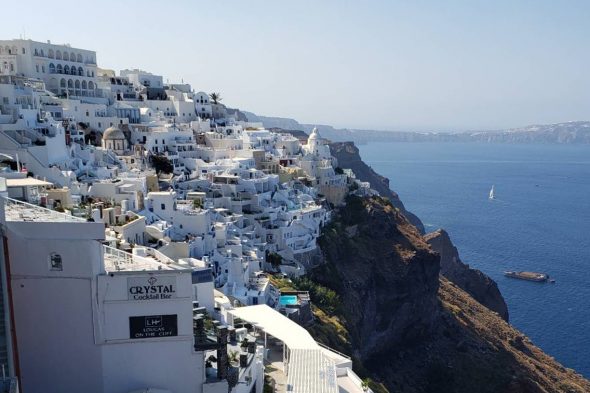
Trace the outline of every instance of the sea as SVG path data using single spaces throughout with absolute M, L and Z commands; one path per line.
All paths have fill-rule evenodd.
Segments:
M 428 233 L 442 227 L 447 230 L 459 251 L 462 261 L 484 272 L 496 281 L 508 305 L 511 324 L 527 335 L 534 343 L 564 365 L 590 378 L 590 145 L 451 143 L 379 143 L 359 145 L 362 159 L 377 172 L 390 179 L 390 187 L 397 192 L 408 210 L 419 215 Z M 531 282 L 508 278 L 502 274 L 507 270 L 526 270 L 546 273 L 556 280 L 556 284 Z M 493 185 L 496 199 L 491 200 L 488 196 Z

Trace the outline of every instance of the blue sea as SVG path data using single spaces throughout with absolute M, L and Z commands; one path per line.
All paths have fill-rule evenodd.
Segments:
M 564 365 L 590 378 L 590 146 L 572 145 L 531 145 L 452 143 L 370 143 L 359 146 L 362 158 L 377 172 L 389 178 L 391 188 L 399 194 L 407 209 L 418 215 L 429 232 L 441 227 L 445 228 L 458 248 L 463 261 L 491 276 L 497 283 L 508 304 L 511 323 L 531 338 L 533 342 Z M 504 270 L 529 270 L 547 273 L 557 280 L 555 284 L 542 284 L 503 277 Z M 495 201 L 488 198 L 491 186 L 495 186 Z

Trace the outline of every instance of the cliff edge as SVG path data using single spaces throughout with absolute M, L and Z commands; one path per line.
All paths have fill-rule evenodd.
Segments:
M 424 238 L 432 248 L 435 251 L 440 255 L 441 274 L 466 292 L 476 300 L 489 309 L 498 313 L 504 320 L 508 321 L 509 317 L 508 308 L 506 302 L 501 294 L 495 281 L 479 270 L 471 268 L 462 262 L 457 249 L 453 244 L 447 232 L 443 228 L 428 234 Z
M 394 206 L 401 210 L 407 218 L 421 233 L 425 233 L 424 225 L 418 217 L 406 209 L 398 194 L 391 190 L 389 183 L 389 179 L 377 173 L 361 159 L 358 149 L 353 142 L 336 142 L 330 144 L 331 154 L 337 159 L 339 167 L 344 168 L 351 169 L 359 180 L 365 182 L 369 182 L 374 190 L 378 191 L 380 195 L 388 198 Z
M 312 280 L 335 291 L 341 302 L 333 317 L 338 319 L 340 332 L 331 335 L 328 344 L 343 349 L 350 348 L 358 372 L 383 384 L 392 392 L 420 393 L 425 392 L 488 393 L 525 393 L 590 392 L 590 382 L 571 370 L 565 368 L 540 350 L 525 336 L 511 326 L 495 312 L 482 305 L 461 288 L 440 275 L 440 257 L 399 209 L 382 197 L 362 198 L 348 196 L 346 206 L 336 211 L 334 219 L 324 230 L 319 242 L 326 261 L 308 274 Z M 309 329 L 312 333 L 323 330 L 325 338 L 330 320 L 322 319 L 318 324 L 326 325 Z M 341 346 L 337 346 L 336 337 L 341 341 Z

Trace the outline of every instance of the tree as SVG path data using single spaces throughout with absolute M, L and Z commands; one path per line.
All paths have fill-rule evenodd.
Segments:
M 212 92 L 214 93 L 210 93 L 209 96 L 211 100 L 214 104 L 218 104 L 222 99 L 221 94 L 217 92 Z
M 266 258 L 267 262 L 269 262 L 274 269 L 277 269 L 282 263 L 282 256 L 276 253 L 272 252 L 271 252 L 267 254 Z
M 151 159 L 152 165 L 158 174 L 159 173 L 163 173 L 161 172 L 168 174 L 173 172 L 173 166 L 170 160 L 164 156 L 160 155 L 154 155 Z

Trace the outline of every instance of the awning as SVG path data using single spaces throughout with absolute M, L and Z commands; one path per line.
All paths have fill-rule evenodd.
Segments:
M 283 342 L 290 349 L 319 349 L 319 346 L 306 329 L 296 323 L 280 313 L 266 305 L 255 305 L 253 306 L 241 307 L 227 311 L 232 315 L 245 321 L 257 326 L 267 333 Z
M 36 179 L 31 177 L 26 178 L 6 179 L 7 187 L 19 187 L 40 186 L 49 186 L 53 185 L 53 183 Z
M 338 393 L 338 387 L 336 369 L 334 362 L 319 349 L 313 350 L 306 350 L 297 349 L 291 350 L 287 381 L 287 393 Z

